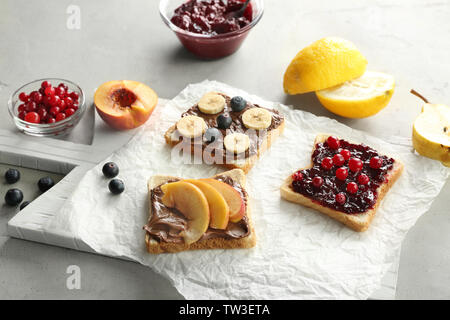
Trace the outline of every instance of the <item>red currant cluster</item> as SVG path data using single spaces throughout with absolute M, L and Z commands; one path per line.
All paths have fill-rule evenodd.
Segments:
M 78 110 L 79 102 L 79 94 L 74 91 L 70 91 L 67 85 L 60 83 L 57 87 L 53 87 L 48 81 L 43 81 L 38 91 L 32 91 L 29 95 L 22 91 L 19 95 L 19 100 L 23 103 L 18 106 L 18 117 L 23 120 L 30 123 L 51 124 L 65 119 L 73 115 Z

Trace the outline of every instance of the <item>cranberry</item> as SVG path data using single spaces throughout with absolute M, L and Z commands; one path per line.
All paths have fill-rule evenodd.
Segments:
M 365 174 L 360 174 L 358 177 L 358 183 L 362 185 L 364 185 L 368 184 L 370 180 L 368 176 Z
M 20 104 L 18 107 L 18 112 L 26 111 L 25 110 L 25 104 Z
M 327 142 L 330 148 L 333 149 L 338 149 L 340 145 L 340 143 L 339 139 L 333 136 L 329 136 L 331 137 L 328 137 Z
M 351 152 L 350 151 L 346 149 L 342 149 L 340 152 L 340 154 L 344 157 L 345 161 L 349 160 L 351 156 Z
M 40 118 L 38 114 L 39 113 L 34 112 L 30 112 L 26 114 L 24 120 L 31 123 L 38 123 L 40 122 Z
M 25 92 L 21 92 L 19 95 L 19 100 L 23 101 L 24 102 L 28 102 L 29 98 L 29 97 Z
M 349 193 L 354 194 L 358 191 L 358 185 L 354 182 L 350 182 L 349 184 L 348 182 L 346 189 Z
M 348 175 L 348 171 L 346 167 L 341 167 L 336 170 L 336 176 L 338 179 L 343 181 L 346 180 L 346 179 Z
M 376 156 L 370 159 L 370 167 L 374 169 L 379 169 L 383 165 L 383 161 L 380 157 Z
M 45 92 L 44 90 L 46 96 L 51 96 L 55 95 L 55 89 L 51 86 L 49 86 L 45 88 Z
M 357 172 L 361 170 L 363 166 L 363 162 L 360 159 L 356 158 L 351 158 L 349 161 L 348 165 L 350 170 L 354 172 Z
M 336 202 L 342 205 L 346 202 L 346 198 L 345 194 L 341 192 L 341 193 L 336 194 L 335 198 Z
M 325 157 L 322 161 L 321 164 L 324 169 L 328 170 L 332 168 L 333 166 L 333 159 L 329 157 Z
M 46 118 L 48 113 L 46 109 L 44 108 L 39 108 L 38 111 L 38 113 L 40 117 L 42 120 Z
M 299 171 L 295 172 L 292 176 L 292 179 L 295 181 L 301 181 L 303 180 L 303 176 L 301 172 Z M 72 109 L 67 109 L 70 110 Z
M 37 104 L 35 103 L 36 102 L 30 101 L 25 104 L 25 110 L 28 112 L 32 112 L 37 110 Z
M 52 116 L 56 116 L 60 111 L 60 108 L 56 106 L 52 106 L 54 107 L 51 107 L 49 111 Z
M 56 122 L 63 120 L 66 118 L 66 114 L 61 112 L 57 114 L 55 118 Z
M 334 155 L 332 159 L 334 164 L 337 166 L 341 166 L 345 163 L 345 159 L 343 155 L 339 154 L 335 154 L 337 155 Z
M 312 183 L 314 187 L 319 188 L 321 187 L 323 183 L 323 178 L 321 177 L 317 176 L 312 179 Z
M 50 86 L 52 85 L 47 81 L 43 81 L 41 84 L 41 89 L 42 87 L 45 91 L 45 87 L 46 88 Z
M 69 117 L 75 113 L 75 110 L 72 108 L 67 108 L 65 111 L 66 116 Z

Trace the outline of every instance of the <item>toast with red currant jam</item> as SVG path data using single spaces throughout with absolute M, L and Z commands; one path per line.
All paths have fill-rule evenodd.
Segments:
M 356 231 L 363 231 L 367 230 L 383 198 L 400 175 L 403 169 L 403 165 L 399 160 L 380 154 L 375 150 L 363 144 L 356 144 L 328 135 L 318 135 L 315 140 L 310 167 L 300 169 L 287 178 L 281 188 L 281 196 L 285 199 L 317 210 L 346 225 Z

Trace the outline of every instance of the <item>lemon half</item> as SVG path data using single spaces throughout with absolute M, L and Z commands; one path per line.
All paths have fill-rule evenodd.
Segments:
M 330 111 L 338 115 L 349 118 L 362 118 L 371 116 L 377 113 L 385 107 L 389 102 L 394 92 L 395 82 L 393 76 L 379 72 L 368 71 L 363 75 L 356 79 L 344 82 L 343 84 L 327 89 L 316 92 L 317 97 L 323 106 Z

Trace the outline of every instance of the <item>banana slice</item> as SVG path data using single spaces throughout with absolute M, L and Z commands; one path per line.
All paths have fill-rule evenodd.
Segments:
M 188 138 L 194 138 L 203 135 L 207 128 L 207 126 L 205 122 L 201 117 L 195 116 L 190 115 L 190 116 L 183 117 L 177 122 L 176 127 L 180 134 Z
M 245 126 L 250 129 L 254 129 L 259 130 L 268 128 L 271 124 L 272 120 L 272 116 L 270 112 L 264 108 L 254 107 L 244 112 L 243 116 L 242 114 L 242 119 Z
M 227 135 L 224 139 L 224 145 L 226 149 L 227 150 L 236 154 L 238 154 L 244 152 L 248 149 L 250 145 L 250 141 L 249 136 L 246 135 L 242 133 L 234 133 Z
M 207 93 L 202 97 L 198 103 L 198 106 L 201 112 L 208 114 L 216 114 L 222 111 L 226 105 L 226 101 L 224 97 L 214 92 L 210 92 L 208 93 Z

